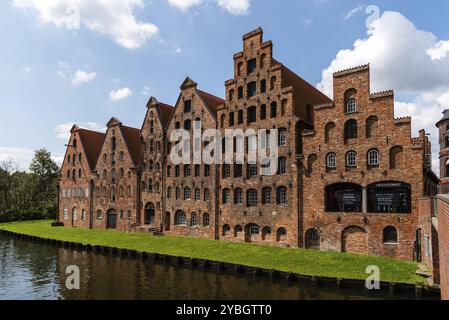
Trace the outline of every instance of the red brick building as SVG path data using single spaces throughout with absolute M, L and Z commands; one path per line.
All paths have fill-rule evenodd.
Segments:
M 243 36 L 243 50 L 234 55 L 234 78 L 225 82 L 225 100 L 200 90 L 195 82 L 187 77 L 174 108 L 151 97 L 142 129 L 124 127 L 116 118 L 110 121 L 105 135 L 100 134 L 79 144 L 89 151 L 90 162 L 85 164 L 88 175 L 76 184 L 67 173 L 73 160 L 66 157 L 61 171 L 60 220 L 67 226 L 153 231 L 158 230 L 171 234 L 314 249 L 375 254 L 410 260 L 416 258 L 415 242 L 419 225 L 418 198 L 435 195 L 438 180 L 430 168 L 430 144 L 423 130 L 416 139 L 411 137 L 411 118 L 394 119 L 394 92 L 371 93 L 369 66 L 364 66 L 336 73 L 334 77 L 334 101 L 273 58 L 273 43 L 263 40 L 263 32 L 260 28 Z M 243 154 L 245 161 L 241 164 L 233 161 L 212 165 L 194 162 L 179 164 L 171 162 L 172 136 L 180 127 L 190 134 L 190 147 L 194 150 L 210 147 L 211 140 L 204 142 L 193 134 L 199 121 L 202 134 L 209 129 L 219 129 L 223 139 L 215 142 L 235 156 Z M 271 149 L 272 140 L 264 136 L 258 142 L 251 136 L 224 136 L 229 129 L 245 132 L 249 130 L 277 130 L 279 151 L 276 175 L 266 174 L 270 167 L 249 161 L 248 155 L 257 142 Z M 80 208 L 63 190 L 79 186 L 92 189 Z M 91 223 L 72 223 L 74 207 L 91 217 Z M 75 128 L 71 141 L 79 134 Z M 69 145 L 68 154 L 73 154 Z

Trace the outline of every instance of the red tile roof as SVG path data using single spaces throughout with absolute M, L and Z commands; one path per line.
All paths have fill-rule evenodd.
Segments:
M 141 156 L 142 158 L 141 149 L 141 140 L 140 142 L 141 131 L 138 129 L 125 126 L 121 126 L 124 138 L 131 156 L 133 162 L 135 166 L 139 166 L 141 162 Z
M 101 151 L 106 135 L 102 133 L 94 131 L 83 129 L 79 129 L 79 135 L 82 141 L 81 141 L 85 151 L 89 166 L 92 171 L 95 170 L 95 167 L 101 152 Z
M 216 118 L 218 108 L 223 105 L 225 102 L 224 100 L 218 97 L 211 94 L 197 89 L 197 91 L 199 95 L 209 109 L 213 114 Z
M 174 110 L 174 107 L 164 103 L 158 103 L 161 117 L 162 124 L 164 128 L 167 128 L 168 126 L 169 121 Z

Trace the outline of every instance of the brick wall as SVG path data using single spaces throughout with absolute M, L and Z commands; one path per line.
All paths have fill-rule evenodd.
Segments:
M 449 300 L 449 197 L 445 195 L 439 195 L 438 198 L 438 227 L 440 259 L 441 291 L 443 300 Z

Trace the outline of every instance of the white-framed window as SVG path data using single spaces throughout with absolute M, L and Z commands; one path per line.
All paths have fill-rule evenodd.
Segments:
M 83 208 L 82 213 L 82 218 L 81 216 L 82 221 L 85 221 L 86 217 L 86 212 Z
M 67 191 L 67 197 L 70 198 L 71 198 L 71 191 L 70 187 Z
M 65 207 L 63 211 L 64 219 L 64 220 L 68 220 L 69 216 L 68 218 L 68 209 L 66 208 Z
M 277 204 L 280 205 L 286 205 L 287 203 L 287 188 L 283 187 L 279 187 L 277 190 Z
M 86 188 L 85 191 L 85 197 L 88 198 L 90 193 L 89 190 L 89 188 Z
M 251 190 L 249 190 L 247 194 L 247 206 L 250 207 L 255 207 L 257 206 L 258 198 L 257 190 L 253 189 Z
M 280 129 L 279 132 L 279 146 L 286 146 L 287 143 L 286 134 L 287 133 L 285 129 Z
M 353 151 L 349 152 L 348 151 L 346 162 L 347 167 L 352 168 L 358 167 L 357 166 L 357 153 Z
M 191 200 L 192 198 L 192 192 L 190 188 L 186 187 L 184 190 L 184 200 Z
M 331 153 L 327 155 L 326 161 L 326 165 L 328 169 L 336 169 L 337 167 L 337 158 L 335 153 Z
M 210 217 L 208 213 L 205 213 L 203 216 L 203 227 L 209 227 L 210 225 Z
M 190 226 L 193 227 L 197 226 L 198 224 L 198 218 L 196 213 L 192 213 L 191 217 L 191 221 Z
M 378 150 L 374 149 L 373 149 L 368 152 L 368 165 L 371 166 L 378 166 L 379 164 L 379 154 Z
M 67 195 L 66 189 L 62 189 L 62 198 L 66 198 L 66 194 Z
M 77 208 L 74 208 L 72 212 L 72 217 L 73 221 L 77 221 L 78 219 L 78 217 Z
M 346 106 L 346 113 L 353 113 L 357 111 L 357 101 L 355 99 L 351 99 L 347 101 Z

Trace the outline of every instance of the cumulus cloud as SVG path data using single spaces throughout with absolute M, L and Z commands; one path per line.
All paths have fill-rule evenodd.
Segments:
M 78 70 L 75 74 L 72 79 L 72 84 L 76 85 L 77 86 L 86 83 L 90 82 L 90 81 L 94 80 L 97 74 L 95 72 L 89 73 L 84 71 Z
M 250 0 L 213 0 L 218 6 L 225 10 L 234 15 L 240 15 L 247 14 L 250 6 Z M 180 9 L 185 12 L 189 10 L 191 7 L 200 5 L 206 2 L 210 2 L 212 0 L 168 0 L 169 4 Z
M 449 105 L 449 59 L 446 55 L 446 41 L 441 41 L 432 33 L 419 29 L 409 20 L 398 12 L 385 12 L 381 17 L 373 22 L 366 38 L 355 40 L 353 48 L 340 50 L 336 57 L 323 72 L 318 88 L 330 96 L 334 95 L 332 91 L 333 72 L 369 63 L 371 67 L 372 92 L 393 89 L 402 101 L 396 102 L 395 116 L 412 116 L 414 134 L 422 128 L 431 133 L 435 161 L 438 157 L 438 133 L 434 125 L 441 117 L 441 112 Z
M 151 23 L 138 21 L 134 14 L 135 8 L 144 8 L 144 0 L 138 0 L 57 0 L 44 1 L 40 0 L 14 0 L 14 5 L 19 8 L 32 10 L 37 13 L 40 21 L 44 23 L 51 23 L 59 27 L 63 27 L 69 29 L 77 29 L 82 25 L 93 31 L 109 36 L 117 43 L 123 47 L 130 49 L 135 49 L 141 47 L 150 39 L 158 33 L 158 27 Z
M 29 166 L 34 156 L 34 151 L 30 149 L 22 148 L 12 148 L 0 147 L 0 163 L 7 162 L 12 164 L 13 168 L 16 168 L 21 171 L 25 171 L 29 169 Z
M 65 123 L 57 125 L 54 130 L 55 133 L 57 138 L 61 140 L 67 141 L 70 137 L 70 131 L 74 125 L 76 123 L 74 122 L 67 122 L 69 123 Z M 81 128 L 100 132 L 104 132 L 106 131 L 106 127 L 99 124 L 100 123 L 92 122 L 82 122 L 76 124 Z
M 122 100 L 127 98 L 131 96 L 132 95 L 132 91 L 127 87 L 126 87 L 114 91 L 114 90 L 110 92 L 110 100 L 114 102 Z

